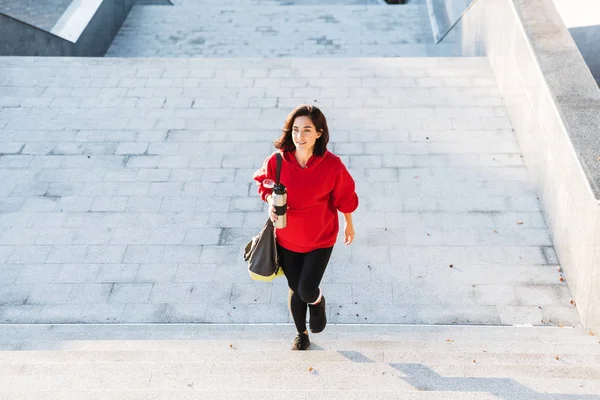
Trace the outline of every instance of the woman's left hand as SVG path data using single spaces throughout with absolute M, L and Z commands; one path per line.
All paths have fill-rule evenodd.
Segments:
M 355 233 L 354 229 L 352 224 L 346 224 L 344 232 L 344 236 L 345 240 L 344 241 L 345 245 L 348 245 L 352 243 L 354 239 Z

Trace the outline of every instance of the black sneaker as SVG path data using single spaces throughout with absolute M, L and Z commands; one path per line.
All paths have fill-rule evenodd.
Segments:
M 317 333 L 321 332 L 325 329 L 327 321 L 326 316 L 326 307 L 325 298 L 323 295 L 320 302 L 314 306 L 309 304 L 310 317 L 309 321 L 310 331 L 313 333 Z
M 306 350 L 310 346 L 310 342 L 309 337 L 307 334 L 303 333 L 298 333 L 294 340 L 292 347 L 292 350 Z

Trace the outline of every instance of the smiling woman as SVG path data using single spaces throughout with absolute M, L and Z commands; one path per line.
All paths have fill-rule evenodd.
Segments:
M 282 129 L 282 134 L 279 139 L 275 142 L 275 147 L 285 152 L 299 150 L 299 155 L 304 156 L 310 153 L 316 156 L 322 156 L 327 150 L 327 145 L 329 141 L 329 131 L 326 119 L 322 112 L 316 107 L 308 105 L 297 107 L 287 118 Z M 298 147 L 299 143 L 303 145 Z
M 277 219 L 272 195 L 273 189 L 264 183 L 275 178 L 278 153 L 282 155 L 283 160 L 280 172 L 280 181 L 287 189 L 287 224 L 285 228 L 276 228 L 277 253 L 289 287 L 289 305 L 298 334 L 294 341 L 293 349 L 304 350 L 310 346 L 306 325 L 307 305 L 310 312 L 310 330 L 314 333 L 322 332 L 326 325 L 325 300 L 319 286 L 336 242 L 339 229 L 338 212 L 343 213 L 345 218 L 344 241 L 347 246 L 352 242 L 355 234 L 351 215 L 358 206 L 358 198 L 355 192 L 355 183 L 340 158 L 327 150 L 329 134 L 326 118 L 318 108 L 310 105 L 301 105 L 289 114 L 284 124 L 281 137 L 275 142 L 276 151 L 266 159 L 262 167 L 254 175 L 261 198 L 269 203 L 269 216 L 274 223 Z
M 316 142 L 322 135 L 322 130 L 317 131 L 317 130 L 309 117 L 305 116 L 298 116 L 294 121 L 292 129 L 292 136 L 296 149 L 296 158 L 299 164 L 305 169 L 308 159 L 306 156 L 310 153 L 314 153 L 314 149 Z

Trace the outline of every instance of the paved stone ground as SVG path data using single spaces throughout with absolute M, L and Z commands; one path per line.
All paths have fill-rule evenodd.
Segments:
M 27 23 L 47 31 L 51 31 L 54 26 L 58 21 L 64 12 L 72 2 L 72 0 L 0 0 L 0 12 Z
M 337 246 L 324 280 L 331 322 L 376 323 L 579 324 L 566 283 L 559 281 L 558 264 L 546 226 L 492 71 L 485 59 L 424 58 L 300 59 L 97 59 L 15 58 L 0 58 L 0 247 L 0 322 L 289 322 L 285 279 L 270 284 L 250 282 L 242 257 L 242 247 L 261 227 L 267 215 L 250 178 L 269 152 L 286 114 L 299 103 L 316 101 L 328 116 L 332 134 L 331 150 L 342 156 L 355 178 L 361 204 L 355 215 L 357 238 L 352 247 Z
M 293 5 L 281 6 L 289 2 L 278 2 L 273 0 L 236 2 L 192 1 L 188 0 L 174 6 L 135 6 L 132 10 L 106 55 L 110 57 L 346 57 L 402 57 L 457 56 L 450 36 L 443 45 L 434 45 L 426 4 L 391 5 L 371 4 L 356 5 L 355 1 L 343 1 L 336 0 L 327 2 L 295 1 Z

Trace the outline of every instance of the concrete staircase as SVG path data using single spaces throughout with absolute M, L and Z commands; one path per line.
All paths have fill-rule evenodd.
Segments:
M 458 55 L 452 45 L 450 37 L 443 45 L 434 45 L 426 4 L 387 5 L 376 2 L 335 0 L 322 2 L 261 0 L 249 1 L 194 1 L 186 0 L 171 7 L 155 6 L 135 6 L 107 53 L 109 57 L 347 57 L 414 57 Z
M 288 326 L 129 325 L 108 326 L 104 325 L 0 326 L 0 399 L 20 400 L 205 399 L 366 399 L 598 399 L 600 391 L 600 348 L 595 337 L 571 328 L 524 328 L 421 326 L 331 326 L 323 333 L 312 337 L 312 351 L 291 352 L 289 348 L 291 339 Z
M 491 71 L 485 58 L 322 59 L 307 65 L 306 59 L 55 59 L 2 58 L 0 132 L 0 211 L 0 318 L 9 325 L 0 326 L 0 399 L 246 399 L 250 398 L 383 399 L 598 399 L 600 345 L 581 326 L 563 277 Z M 287 309 L 285 279 L 270 284 L 250 283 L 241 256 L 243 242 L 264 223 L 264 209 L 249 178 L 271 148 L 271 141 L 291 106 L 317 100 L 332 126 L 332 150 L 342 156 L 356 180 L 361 206 L 355 215 L 357 241 L 349 248 L 336 247 L 322 287 L 328 296 L 329 326 L 323 334 L 312 336 L 313 350 L 298 354 L 288 350 L 294 334 Z M 231 154 L 231 148 L 244 148 L 243 154 Z M 511 325 L 555 325 L 524 328 Z M 284 324 L 256 326 L 256 322 Z
M 404 6 L 386 6 L 366 1 L 237 1 L 179 0 L 172 6 L 135 6 L 105 59 L 0 57 L 0 322 L 0 400 L 251 399 L 600 399 L 600 348 L 596 338 L 582 328 L 489 62 L 484 58 L 424 57 L 453 55 L 450 47 L 434 47 L 423 2 Z M 264 224 L 265 212 L 250 176 L 272 150 L 272 142 L 290 109 L 305 102 L 318 104 L 327 116 L 331 132 L 330 149 L 342 157 L 356 181 L 361 204 L 354 216 L 358 237 L 349 249 L 338 244 L 321 286 L 328 297 L 329 326 L 324 333 L 312 336 L 312 352 L 290 352 L 294 331 L 287 308 L 287 290 L 284 278 L 269 284 L 250 282 L 241 257 L 243 243 Z

